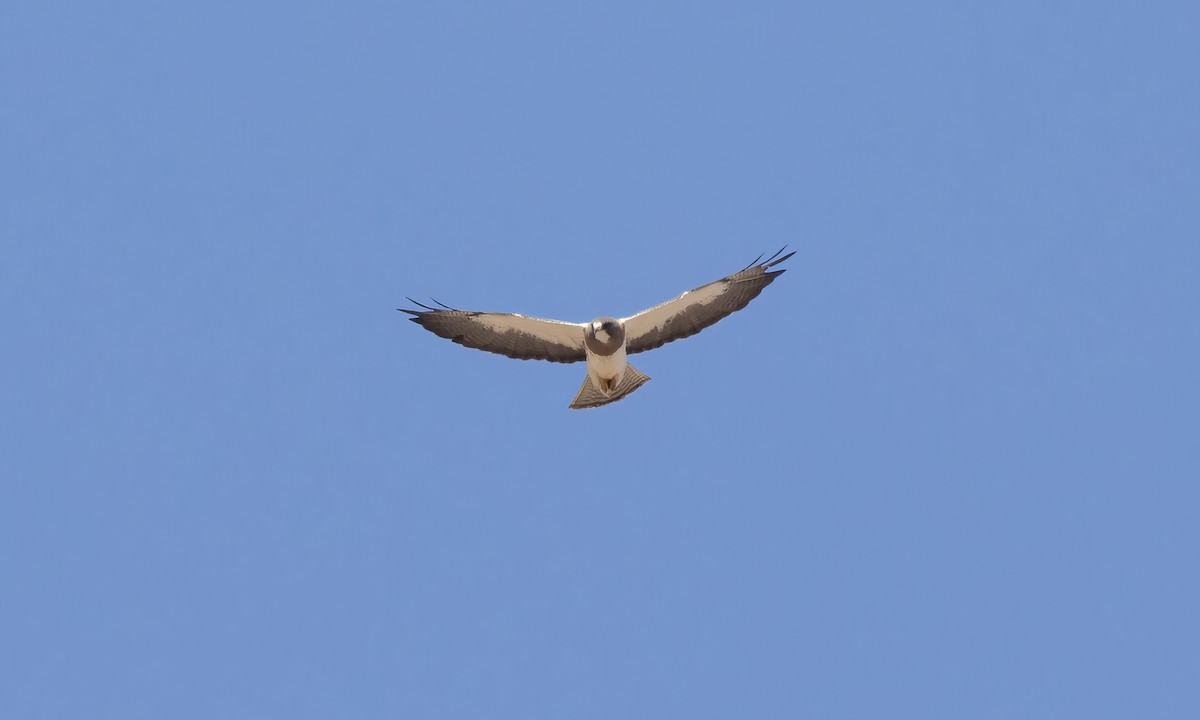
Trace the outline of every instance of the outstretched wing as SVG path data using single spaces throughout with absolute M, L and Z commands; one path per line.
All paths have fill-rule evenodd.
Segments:
M 524 360 L 536 359 L 567 363 L 585 360 L 584 339 L 585 325 L 523 316 L 518 314 L 493 313 L 459 310 L 445 306 L 434 308 L 406 298 L 424 310 L 399 309 L 413 316 L 410 320 L 439 336 L 465 346 Z
M 760 264 L 761 256 L 741 271 L 686 292 L 671 300 L 622 320 L 626 334 L 626 351 L 630 354 L 651 350 L 671 341 L 690 336 L 743 308 L 779 275 L 786 271 L 769 269 L 792 257 L 794 251 L 780 257 L 785 247 Z

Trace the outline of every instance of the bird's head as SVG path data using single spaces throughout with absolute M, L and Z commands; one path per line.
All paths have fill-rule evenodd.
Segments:
M 606 343 L 615 338 L 623 339 L 623 330 L 618 320 L 610 317 L 600 317 L 592 321 L 590 325 L 590 331 L 593 337 L 602 342 Z

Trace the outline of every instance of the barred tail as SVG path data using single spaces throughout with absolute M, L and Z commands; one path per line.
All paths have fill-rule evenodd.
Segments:
M 607 395 L 593 385 L 590 375 L 585 377 L 583 384 L 569 407 L 573 409 L 582 409 L 602 406 L 622 399 L 640 387 L 651 379 L 637 370 L 631 365 L 627 365 L 622 379 L 619 385 Z

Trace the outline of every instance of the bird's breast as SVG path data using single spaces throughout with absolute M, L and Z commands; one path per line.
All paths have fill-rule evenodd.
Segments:
M 593 381 L 599 386 L 599 379 L 610 379 L 614 378 L 619 381 L 622 376 L 627 365 L 627 356 L 625 347 L 623 345 L 614 352 L 608 355 L 600 355 L 587 350 L 587 362 L 588 372 L 592 377 Z

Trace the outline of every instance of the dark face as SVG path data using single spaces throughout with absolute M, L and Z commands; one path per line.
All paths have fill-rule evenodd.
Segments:
M 595 318 L 589 325 L 586 334 L 587 345 L 593 352 L 603 355 L 609 355 L 617 350 L 624 344 L 625 336 L 624 330 L 619 321 L 610 317 Z

